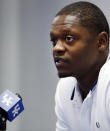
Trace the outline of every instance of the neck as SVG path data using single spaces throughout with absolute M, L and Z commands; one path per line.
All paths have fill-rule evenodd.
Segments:
M 93 71 L 93 69 L 86 74 L 82 77 L 80 77 L 76 78 L 78 82 L 79 89 L 82 95 L 82 99 L 84 100 L 89 92 L 94 86 L 98 79 L 99 72 L 104 63 L 105 63 L 106 59 L 102 62 L 97 66 L 96 65 L 96 69 L 95 67 Z
M 94 86 L 97 82 L 98 77 L 98 73 L 97 75 L 92 78 L 94 79 L 87 79 L 81 80 L 77 80 L 78 82 L 79 89 L 81 93 L 82 97 L 83 101 L 84 100 L 89 92 Z

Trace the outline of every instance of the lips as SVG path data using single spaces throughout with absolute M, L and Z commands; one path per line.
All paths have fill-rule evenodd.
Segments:
M 59 57 L 55 57 L 55 59 L 54 60 L 57 68 L 62 67 L 64 67 L 67 63 L 68 62 L 64 59 Z

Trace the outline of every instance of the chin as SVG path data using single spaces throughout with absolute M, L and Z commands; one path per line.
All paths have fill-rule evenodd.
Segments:
M 58 77 L 61 78 L 68 77 L 72 76 L 72 74 L 62 73 L 58 73 Z

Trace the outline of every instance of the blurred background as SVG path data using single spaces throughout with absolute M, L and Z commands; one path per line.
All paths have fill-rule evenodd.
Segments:
M 54 131 L 55 127 L 56 117 L 54 113 L 54 96 L 58 79 L 56 69 L 53 62 L 52 53 L 52 47 L 49 36 L 49 32 L 51 27 L 51 23 L 56 13 L 62 8 L 66 5 L 71 3 L 76 0 L 0 0 L 0 94 L 7 89 L 8 89 L 14 93 L 18 93 L 22 96 L 25 109 L 23 113 L 12 122 L 7 122 L 7 131 Z M 104 12 L 109 22 L 110 22 L 110 0 L 89 0 L 98 5 Z

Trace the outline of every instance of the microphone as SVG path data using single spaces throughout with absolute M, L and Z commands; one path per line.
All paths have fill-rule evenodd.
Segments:
M 11 92 L 12 91 L 7 90 L 1 94 L 0 97 L 0 128 L 3 130 L 6 130 L 6 120 L 9 119 L 7 120 L 12 121 L 24 110 L 24 106 L 23 105 L 21 96 L 18 94 L 16 95 Z M 0 129 L 0 131 L 2 130 Z

